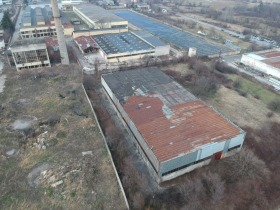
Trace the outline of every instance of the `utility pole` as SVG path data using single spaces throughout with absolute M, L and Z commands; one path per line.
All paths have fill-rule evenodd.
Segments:
M 62 27 L 61 18 L 60 13 L 58 8 L 58 4 L 57 0 L 51 0 L 53 15 L 55 23 L 56 30 L 59 47 L 61 58 L 61 63 L 65 65 L 69 65 L 69 58 L 67 50 L 66 44 Z

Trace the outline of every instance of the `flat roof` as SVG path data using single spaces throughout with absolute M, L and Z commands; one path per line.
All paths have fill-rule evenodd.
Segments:
M 280 51 L 276 50 L 272 50 L 272 51 L 265 52 L 261 52 L 257 53 L 256 54 L 265 58 L 272 58 L 279 57 L 280 55 Z
M 152 34 L 145 31 L 137 31 L 133 32 L 133 33 L 142 38 L 152 45 L 152 46 L 156 47 L 161 46 L 165 46 L 169 44 L 166 44 L 166 43 L 162 41 L 158 38 L 153 35 Z
M 74 39 L 77 44 L 84 50 L 90 47 L 97 48 L 99 48 L 92 38 L 93 37 L 87 36 L 81 36 L 79 37 L 78 37 Z
M 20 47 L 29 45 L 34 44 L 45 44 L 45 40 L 42 38 L 37 38 L 35 39 L 28 39 L 18 40 L 14 42 L 11 48 Z
M 96 22 L 101 20 L 105 22 L 112 22 L 127 21 L 122 18 L 116 15 L 109 11 L 104 9 L 101 7 L 91 4 L 81 4 L 73 6 L 86 16 L 93 21 Z
M 268 50 L 257 52 L 245 54 L 248 56 L 252 58 L 260 61 L 266 64 L 276 68 L 280 69 L 280 50 L 279 48 L 277 49 Z
M 189 152 L 197 150 L 204 145 L 224 141 L 232 138 L 244 132 L 216 111 L 208 106 L 188 91 L 157 68 L 149 68 L 147 69 L 141 69 L 115 72 L 110 74 L 101 75 L 111 90 L 122 105 L 124 109 L 144 139 L 159 161 L 163 162 Z
M 108 34 L 98 35 L 93 36 L 94 40 L 107 55 L 114 54 L 140 51 L 153 50 L 154 48 L 149 44 L 144 41 L 132 33 L 130 32 L 123 32 L 125 33 L 112 34 Z
M 51 21 L 53 17 L 52 16 L 51 8 L 48 6 L 47 6 L 43 8 L 37 8 L 33 9 L 29 7 L 26 8 L 25 11 L 23 19 L 23 23 L 28 23 L 32 25 L 30 26 L 22 26 L 22 28 L 34 27 L 38 26 L 42 26 L 43 25 L 38 25 L 37 22 L 45 22 L 44 26 L 45 25 L 51 25 L 50 21 Z

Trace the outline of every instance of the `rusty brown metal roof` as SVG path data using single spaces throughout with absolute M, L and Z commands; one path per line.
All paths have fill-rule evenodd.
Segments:
M 141 134 L 160 162 L 166 161 L 183 153 L 187 153 L 198 148 L 199 146 L 214 142 L 218 142 L 226 140 L 240 134 L 240 129 L 235 126 L 215 111 L 200 100 L 179 104 L 168 108 L 159 97 L 151 96 L 130 96 L 123 105 L 130 118 L 134 123 Z
M 78 37 L 74 39 L 77 44 L 84 50 L 90 47 L 97 48 L 99 48 L 95 42 L 92 38 L 93 37 L 87 36 L 82 36 Z
M 46 43 L 47 47 L 54 47 L 59 46 L 58 41 L 56 36 L 54 37 L 44 37 L 44 39 Z
M 265 63 L 276 68 L 280 68 L 280 57 L 273 57 L 275 58 L 265 59 L 263 62 Z
M 270 51 L 268 52 L 264 52 L 256 53 L 256 54 L 266 58 L 270 58 L 279 57 L 280 55 L 280 51 Z

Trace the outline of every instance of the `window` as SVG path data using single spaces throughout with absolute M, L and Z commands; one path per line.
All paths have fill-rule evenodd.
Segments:
M 232 150 L 240 148 L 241 145 L 236 145 L 238 146 L 235 146 L 231 148 L 228 149 L 228 151 L 232 151 Z

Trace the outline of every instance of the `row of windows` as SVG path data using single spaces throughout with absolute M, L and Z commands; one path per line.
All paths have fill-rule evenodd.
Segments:
M 40 37 L 44 37 L 56 35 L 56 31 L 55 33 L 51 33 L 37 34 L 23 35 L 22 34 L 22 38 L 29 38 Z
M 26 69 L 34 68 L 45 67 L 50 67 L 50 64 L 41 64 L 41 65 L 27 66 L 23 67 L 19 67 L 19 70 Z
M 25 31 L 21 31 L 21 34 L 38 33 L 43 32 L 53 32 L 57 30 L 55 29 L 48 28 L 50 29 L 39 30 Z

